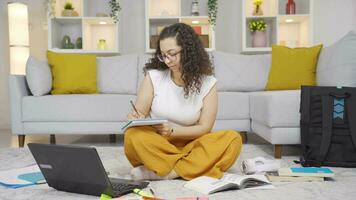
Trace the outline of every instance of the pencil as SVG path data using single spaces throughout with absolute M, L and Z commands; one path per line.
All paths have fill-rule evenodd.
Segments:
M 138 115 L 139 113 L 134 104 L 132 101 L 133 100 L 130 100 L 130 104 L 131 104 L 134 110 Z

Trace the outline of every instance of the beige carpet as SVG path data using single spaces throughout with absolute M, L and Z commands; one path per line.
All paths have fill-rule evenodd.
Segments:
M 275 183 L 275 189 L 269 190 L 236 190 L 217 193 L 209 196 L 209 199 L 245 199 L 243 200 L 268 199 L 304 199 L 333 199 L 337 200 L 342 199 L 356 199 L 356 169 L 336 168 L 332 168 L 336 173 L 334 180 L 323 182 L 282 183 Z M 98 199 L 98 197 L 63 192 L 57 191 L 45 185 L 40 185 L 23 188 L 15 189 L 8 189 L 0 187 L 0 200 L 27 199 Z M 122 147 L 98 147 L 97 149 L 107 171 L 116 176 L 128 174 L 131 168 L 123 153 Z M 170 181 L 154 181 L 150 183 L 150 187 L 154 190 L 157 197 L 168 199 L 174 199 L 178 197 L 184 197 L 201 196 L 200 194 L 182 187 L 185 181 L 181 180 L 172 180 Z M 21 167 L 35 162 L 27 148 L 19 149 L 7 149 L 0 149 L 0 170 L 4 170 L 17 167 Z M 242 154 L 239 159 L 229 171 L 233 173 L 241 173 L 240 166 L 241 160 L 258 156 L 265 156 L 270 157 L 272 154 L 272 149 L 270 145 L 264 145 L 248 144 L 243 146 Z M 293 160 L 297 159 L 298 147 L 289 147 L 284 150 L 284 155 L 282 161 L 282 167 L 290 166 L 294 165 Z

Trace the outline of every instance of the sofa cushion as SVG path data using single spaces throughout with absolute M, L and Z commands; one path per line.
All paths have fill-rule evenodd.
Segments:
M 256 121 L 262 124 L 264 124 L 270 127 L 299 127 L 300 119 L 299 106 L 300 108 L 300 90 L 286 90 L 284 91 L 273 91 L 251 92 L 250 95 L 250 114 L 252 121 Z
M 300 89 L 301 85 L 315 85 L 316 69 L 317 64 L 319 55 L 322 45 L 318 45 L 313 47 L 307 48 L 289 48 L 284 46 L 272 45 L 272 62 L 267 84 L 266 89 L 269 90 L 287 90 Z
M 54 94 L 82 94 L 97 93 L 97 78 L 96 59 L 96 55 L 80 54 L 68 54 L 58 53 L 47 51 L 48 62 L 51 67 L 53 79 L 53 85 L 51 93 Z
M 212 53 L 213 55 L 213 63 L 216 77 L 218 81 L 217 85 L 218 91 L 260 91 L 265 89 L 266 84 L 271 63 L 271 55 L 243 55 L 233 54 L 216 51 Z
M 22 102 L 23 112 L 22 111 L 23 121 L 27 122 L 31 121 L 44 122 L 88 122 L 92 121 L 101 122 L 111 122 L 126 121 L 126 115 L 131 109 L 129 101 L 136 97 L 132 95 L 108 94 L 78 95 L 75 94 L 71 95 L 47 95 L 38 97 L 28 96 L 24 97 Z
M 317 68 L 317 85 L 324 86 L 343 86 L 356 87 L 356 31 L 351 31 L 341 39 L 331 46 L 324 48 L 321 52 Z
M 34 96 L 41 96 L 47 94 L 51 91 L 52 87 L 52 76 L 50 67 L 47 62 L 48 61 L 41 61 L 31 56 L 30 56 L 27 61 L 26 66 L 26 78 L 29 88 L 31 92 Z
M 100 93 L 111 94 L 136 94 L 137 80 L 138 77 L 137 72 L 138 57 L 137 54 L 133 54 L 129 55 L 118 56 L 106 57 L 97 57 L 97 66 L 98 72 L 97 76 L 98 86 Z
M 137 92 L 139 88 L 142 81 L 144 77 L 143 69 L 145 66 L 145 65 L 149 60 L 152 56 L 151 54 L 141 54 L 139 55 L 138 68 L 138 73 L 137 88 Z
M 218 92 L 218 108 L 217 119 L 220 120 L 231 120 L 248 119 L 250 118 L 249 111 L 249 97 L 248 93 L 244 92 Z

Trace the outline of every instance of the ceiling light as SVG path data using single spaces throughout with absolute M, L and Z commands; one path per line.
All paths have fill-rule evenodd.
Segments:
M 104 21 L 100 21 L 99 24 L 104 25 L 108 23 Z
M 294 21 L 293 19 L 286 19 L 285 21 L 286 23 L 290 23 Z
M 193 19 L 192 24 L 199 24 L 199 21 L 198 20 L 194 20 Z

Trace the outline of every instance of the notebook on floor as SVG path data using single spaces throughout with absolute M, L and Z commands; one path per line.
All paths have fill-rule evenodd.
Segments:
M 113 178 L 108 177 L 103 165 L 97 152 L 94 147 L 87 147 L 67 145 L 54 145 L 46 144 L 30 143 L 28 146 L 38 165 L 49 186 L 61 191 L 85 194 L 99 196 L 102 194 L 106 194 L 112 197 L 117 197 L 131 192 L 135 188 L 145 188 L 148 184 L 148 182 L 138 182 L 129 180 Z

